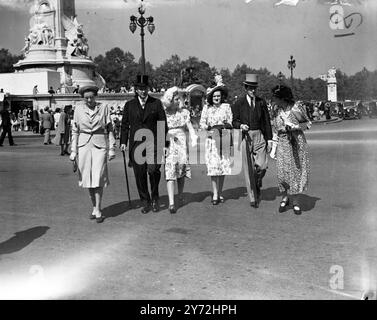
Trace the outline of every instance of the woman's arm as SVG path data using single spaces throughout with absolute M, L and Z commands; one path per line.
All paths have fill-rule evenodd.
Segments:
M 72 124 L 72 129 L 71 133 L 72 138 L 71 143 L 71 153 L 70 158 L 72 161 L 76 158 L 77 152 L 78 146 L 77 148 L 78 143 L 79 127 L 78 118 L 78 114 L 77 116 L 78 111 L 76 110 L 75 110 L 73 119 Z
M 207 119 L 208 121 L 208 106 L 206 105 L 205 104 L 202 110 L 201 116 L 199 124 L 200 129 L 205 130 L 209 129 L 208 128 Z
M 105 119 L 106 127 L 108 135 L 109 143 L 109 151 L 108 160 L 110 161 L 115 158 L 115 154 L 116 140 L 114 134 L 113 126 L 110 113 L 110 109 L 106 106 Z

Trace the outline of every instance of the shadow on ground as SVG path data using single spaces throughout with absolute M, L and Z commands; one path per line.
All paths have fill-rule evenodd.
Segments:
M 142 202 L 139 200 L 132 200 L 132 206 L 130 206 L 128 201 L 120 202 L 109 206 L 103 209 L 103 215 L 107 218 L 114 218 L 127 212 L 134 209 L 138 209 L 142 207 Z M 184 200 L 183 204 L 178 205 L 177 196 L 175 198 L 176 205 L 181 208 L 191 203 L 200 203 L 204 201 L 208 198 L 208 202 L 210 203 L 212 196 L 212 192 L 208 191 L 203 191 L 196 193 L 184 192 L 183 195 Z M 228 189 L 222 192 L 225 202 L 229 200 L 237 200 L 244 197 L 247 197 L 247 189 L 244 187 L 236 187 L 238 188 Z M 299 195 L 298 198 L 300 202 L 302 211 L 311 211 L 315 206 L 315 204 L 320 198 L 308 196 L 309 195 Z M 261 196 L 262 201 L 275 201 L 281 194 L 277 187 L 270 187 L 272 188 L 262 189 Z M 167 209 L 169 205 L 169 200 L 167 195 L 160 197 L 159 204 L 161 211 Z
M 14 236 L 4 242 L 0 243 L 0 255 L 6 254 L 10 254 L 21 250 L 26 247 L 30 244 L 35 240 L 43 236 L 47 231 L 50 228 L 46 226 L 40 226 L 32 228 L 20 232 L 16 232 Z

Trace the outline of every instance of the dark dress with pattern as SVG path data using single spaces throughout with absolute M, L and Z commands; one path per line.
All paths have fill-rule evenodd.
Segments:
M 294 113 L 290 111 L 284 112 L 281 108 L 273 119 L 273 126 L 278 135 L 278 144 L 276 153 L 277 167 L 277 174 L 279 191 L 290 195 L 299 194 L 307 190 L 309 181 L 309 173 L 310 169 L 309 162 L 309 148 L 303 131 L 309 128 L 311 123 L 305 111 L 304 107 L 300 104 L 296 103 L 294 108 L 300 111 L 304 118 L 304 122 L 300 123 Z M 300 128 L 291 132 L 291 139 L 289 134 L 285 129 L 285 124 L 283 119 L 288 118 L 289 121 L 294 124 L 298 124 Z

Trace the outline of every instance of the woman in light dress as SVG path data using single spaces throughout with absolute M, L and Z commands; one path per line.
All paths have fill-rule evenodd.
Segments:
M 170 142 L 165 161 L 165 178 L 167 182 L 167 188 L 169 200 L 169 210 L 172 214 L 176 213 L 177 209 L 175 205 L 174 196 L 175 181 L 177 181 L 178 191 L 178 198 L 181 206 L 183 202 L 183 191 L 185 182 L 185 178 L 191 178 L 191 169 L 189 165 L 187 132 L 189 132 L 192 147 L 196 147 L 197 136 L 190 120 L 190 112 L 184 108 L 185 92 L 177 87 L 172 87 L 167 90 L 161 100 L 165 110 L 168 128 L 168 135 Z
M 79 186 L 87 188 L 92 202 L 93 210 L 89 217 L 92 219 L 96 219 L 97 223 L 103 222 L 104 218 L 101 211 L 101 205 L 103 192 L 103 188 L 109 184 L 107 162 L 115 158 L 115 140 L 110 115 L 110 110 L 107 105 L 97 103 L 95 98 L 99 89 L 95 86 L 86 86 L 80 88 L 79 92 L 85 103 L 76 107 L 72 124 L 72 142 L 70 159 L 78 162 Z
M 225 144 L 221 144 L 222 139 L 225 139 L 225 135 L 230 133 L 223 129 L 230 129 L 233 118 L 231 109 L 229 104 L 224 102 L 228 94 L 227 88 L 223 85 L 218 85 L 209 92 L 207 99 L 207 105 L 204 106 L 201 115 L 200 124 L 200 128 L 207 131 L 207 136 L 205 144 L 205 156 L 207 168 L 207 175 L 211 177 L 212 188 L 213 190 L 212 204 L 216 205 L 225 200 L 222 194 L 225 176 L 231 174 L 231 165 L 230 156 L 227 151 L 227 147 Z

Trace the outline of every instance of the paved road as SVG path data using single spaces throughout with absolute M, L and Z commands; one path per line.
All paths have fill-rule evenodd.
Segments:
M 276 213 L 280 198 L 276 186 L 276 168 L 272 159 L 263 187 L 261 207 L 257 210 L 250 208 L 242 176 L 227 177 L 225 181 L 225 204 L 213 207 L 210 202 L 210 183 L 203 165 L 193 166 L 193 177 L 185 186 L 187 202 L 174 216 L 167 209 L 166 184 L 161 182 L 161 212 L 142 215 L 134 200 L 134 208 L 128 208 L 121 152 L 110 165 L 111 184 L 105 191 L 103 207 L 107 218 L 102 225 L 89 220 L 90 202 L 85 190 L 78 188 L 68 157 L 61 157 L 56 146 L 43 146 L 41 137 L 16 137 L 17 147 L 6 146 L 0 150 L 0 298 L 83 299 L 360 299 L 363 290 L 376 284 L 374 273 L 377 269 L 377 191 L 375 179 L 377 175 L 377 120 L 364 119 L 316 126 L 307 135 L 311 150 L 311 182 L 308 194 L 304 196 L 303 215 L 295 216 L 291 210 L 282 214 Z M 134 176 L 130 173 L 132 199 L 137 198 Z

